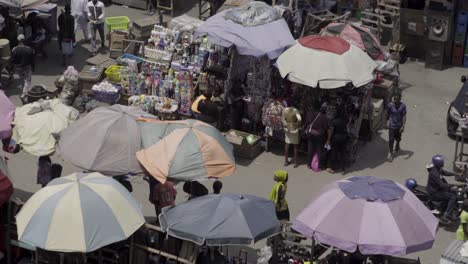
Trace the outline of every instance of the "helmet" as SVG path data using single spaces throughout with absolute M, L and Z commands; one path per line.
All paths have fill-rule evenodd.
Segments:
M 434 156 L 433 155 L 432 161 L 432 165 L 433 163 L 434 167 L 438 168 L 438 169 L 443 167 L 444 165 L 444 157 L 442 155 L 438 154 Z
M 410 188 L 410 190 L 415 188 L 418 185 L 416 180 L 412 178 L 410 178 L 406 180 L 405 185 L 409 190 Z

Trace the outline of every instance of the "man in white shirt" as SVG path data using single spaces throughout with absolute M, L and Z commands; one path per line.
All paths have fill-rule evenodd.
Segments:
M 101 43 L 101 48 L 105 47 L 104 25 L 105 11 L 105 6 L 101 1 L 95 0 L 90 1 L 92 2 L 88 2 L 87 7 L 88 16 L 91 33 L 92 54 L 95 55 L 97 50 L 96 47 L 96 31 L 100 31 L 99 32 Z
M 85 41 L 89 41 L 90 35 L 89 36 L 88 23 L 88 12 L 87 7 L 88 1 L 86 0 L 71 0 L 71 13 L 75 20 L 75 35 L 77 31 L 82 30 L 83 32 L 84 37 Z

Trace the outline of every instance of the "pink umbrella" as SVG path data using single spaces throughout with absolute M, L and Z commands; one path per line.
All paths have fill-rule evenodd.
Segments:
M 9 99 L 5 94 L 3 90 L 0 90 L 0 139 L 5 139 L 11 137 L 12 133 L 11 123 L 13 122 L 16 107 Z
M 307 237 L 328 245 L 350 252 L 360 251 L 363 255 L 372 255 L 376 254 L 398 256 L 432 248 L 439 222 L 417 197 L 403 186 L 392 181 L 368 176 L 357 176 L 335 182 L 324 187 L 311 203 L 296 217 L 293 228 Z

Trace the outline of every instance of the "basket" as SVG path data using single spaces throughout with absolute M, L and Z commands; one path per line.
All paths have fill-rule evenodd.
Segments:
M 144 60 L 144 59 L 134 55 L 130 54 L 124 54 L 117 58 L 116 60 L 118 64 L 124 66 L 128 66 L 128 63 L 125 61 L 126 59 L 136 61 L 139 70 L 141 67 L 141 65 Z
M 111 32 L 114 30 L 128 30 L 129 28 L 130 19 L 126 16 L 118 16 L 114 17 L 109 17 L 105 18 L 105 21 L 108 26 L 109 32 Z
M 115 89 L 116 87 L 118 91 L 116 92 L 110 92 L 102 91 L 92 90 L 93 96 L 97 101 L 108 103 L 113 103 L 117 102 L 120 98 L 120 93 L 121 87 L 117 85 L 114 85 Z
M 109 82 L 112 82 L 116 83 L 120 82 L 121 78 L 121 71 L 124 67 L 125 66 L 113 65 L 106 69 L 105 73 L 107 78 Z

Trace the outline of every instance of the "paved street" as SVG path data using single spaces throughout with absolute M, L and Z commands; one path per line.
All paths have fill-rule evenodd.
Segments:
M 360 150 L 358 160 L 352 167 L 346 176 L 359 175 L 370 175 L 394 180 L 402 184 L 407 177 L 413 177 L 425 185 L 427 174 L 424 166 L 434 154 L 439 153 L 447 157 L 446 165 L 452 162 L 455 142 L 447 137 L 445 126 L 445 120 L 448 104 L 456 94 L 461 85 L 460 76 L 468 71 L 461 68 L 453 68 L 441 72 L 425 69 L 422 63 L 411 62 L 401 66 L 402 81 L 412 85 L 403 92 L 403 100 L 407 105 L 408 113 L 406 130 L 403 136 L 402 149 L 399 156 L 391 163 L 386 161 L 387 151 L 387 131 L 381 131 L 374 139 Z M 247 193 L 267 197 L 273 184 L 273 170 L 283 169 L 282 145 L 278 145 L 271 153 L 264 153 L 252 162 L 242 160 L 238 162 L 237 172 L 232 176 L 223 179 L 223 192 Z M 327 183 L 346 177 L 340 174 L 333 175 L 323 172 L 318 174 L 306 169 L 305 163 L 298 168 L 287 167 L 290 177 L 287 197 L 290 207 L 292 217 L 298 214 L 315 192 Z M 24 153 L 8 155 L 10 172 L 17 195 L 26 197 L 40 188 L 36 183 L 37 158 Z M 60 55 L 57 48 L 57 44 L 53 41 L 48 49 L 50 58 L 46 61 L 39 59 L 33 78 L 33 83 L 42 84 L 51 87 L 63 69 L 60 65 Z M 451 240 L 455 239 L 455 232 L 440 229 L 433 250 L 422 252 L 410 257 L 420 256 L 423 263 L 438 263 L 440 255 Z M 134 195 L 144 206 L 144 211 L 147 216 L 154 216 L 154 211 L 147 200 L 148 192 L 147 184 L 140 177 L 133 178 Z M 116 6 L 112 6 L 107 9 L 108 16 L 126 15 L 132 18 L 144 16 L 145 11 Z M 73 59 L 73 63 L 79 70 L 89 55 L 89 45 L 81 45 Z M 19 83 L 14 83 L 5 89 L 15 102 L 19 102 L 18 98 L 19 88 L 14 87 Z M 69 164 L 63 163 L 65 176 L 77 170 Z M 183 189 L 179 188 L 178 201 L 185 200 Z M 52 161 L 62 163 L 59 157 L 55 156 Z M 256 256 L 250 256 L 253 260 Z M 190 10 L 191 6 L 184 11 Z M 78 37 L 82 37 L 79 32 Z

